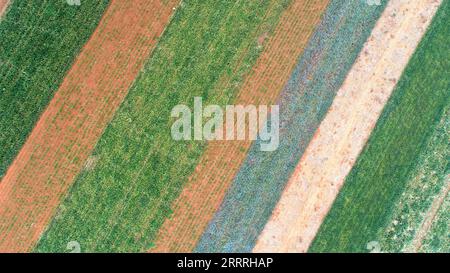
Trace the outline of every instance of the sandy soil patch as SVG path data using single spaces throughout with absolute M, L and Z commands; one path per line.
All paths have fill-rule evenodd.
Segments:
M 338 93 L 330 109 L 296 168 L 271 218 L 261 234 L 253 252 L 306 252 L 337 195 L 376 123 L 384 107 L 410 58 L 425 32 L 442 0 L 406 0 L 404 1 L 390 1 L 361 52 L 357 60 Z
M 179 1 L 175 0 L 131 0 L 127 1 L 113 0 L 104 15 L 92 37 L 85 46 L 57 92 L 9 169 L 0 184 L 0 252 L 26 252 L 31 250 L 49 223 L 61 200 L 88 158 L 98 139 L 127 93 L 129 89 L 157 42 L 157 38 L 161 35 Z M 88 166 L 95 164 L 87 162 Z
M 0 19 L 4 13 L 5 12 L 7 8 L 10 3 L 10 0 L 0 0 Z

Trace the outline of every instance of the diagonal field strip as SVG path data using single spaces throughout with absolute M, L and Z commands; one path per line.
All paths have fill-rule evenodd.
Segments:
M 436 217 L 449 193 L 450 187 L 450 176 L 447 174 L 446 182 L 441 191 L 435 198 L 428 212 L 426 213 L 424 221 L 417 232 L 412 242 L 412 247 L 413 252 L 418 252 L 423 245 L 424 240 L 429 233 L 431 228 L 435 221 Z
M 418 210 L 431 203 L 426 200 L 438 194 L 434 185 L 442 184 L 445 167 L 448 161 L 438 153 L 434 153 L 426 146 L 435 144 L 442 146 L 433 135 L 443 133 L 441 121 L 446 108 L 449 104 L 450 68 L 450 56 L 449 30 L 450 1 L 444 0 L 440 6 L 426 34 L 422 39 L 398 83 L 362 152 L 359 156 L 331 208 L 324 220 L 308 251 L 313 252 L 333 251 L 340 252 L 368 252 L 368 242 L 378 241 L 382 251 L 392 251 L 395 243 L 394 252 L 399 251 L 399 244 L 395 242 L 396 238 L 403 242 L 407 242 L 395 234 L 399 229 L 386 233 L 383 230 L 398 220 L 398 225 L 408 229 L 404 220 L 416 222 Z M 433 158 L 424 166 L 432 176 L 421 178 L 424 187 L 417 191 L 426 198 L 413 200 L 412 209 L 407 208 L 400 219 L 392 219 L 394 213 L 402 202 L 402 196 L 410 196 L 410 180 L 417 168 L 423 168 L 419 165 L 426 162 L 420 156 L 427 153 Z M 441 233 L 434 239 L 448 238 L 447 234 Z M 434 188 L 425 191 L 425 186 Z M 383 237 L 391 242 L 388 245 Z M 439 225 L 439 230 L 445 226 Z
M 450 234 L 450 197 L 448 183 L 450 180 L 450 176 L 447 175 L 446 180 L 447 178 L 447 193 L 443 200 L 439 200 L 438 202 L 442 202 L 441 204 L 433 203 L 440 207 L 435 212 L 434 209 L 429 212 L 435 213 L 435 215 L 426 215 L 433 218 L 431 226 L 424 228 L 429 228 L 427 231 L 423 230 L 421 231 L 428 233 L 422 238 L 422 242 L 416 247 L 420 247 L 417 252 L 433 252 L 440 253 L 438 252 L 446 253 L 450 248 L 450 242 L 449 238 Z
M 179 1 L 139 0 L 126 1 L 114 0 L 109 6 L 94 34 L 85 46 L 64 81 L 40 119 L 17 157 L 8 170 L 0 185 L 0 252 L 25 252 L 30 250 L 39 238 L 47 225 L 62 197 L 70 186 L 116 109 L 122 101 L 131 85 L 151 52 L 169 20 L 173 10 Z
M 203 234 L 195 250 L 199 252 L 251 252 L 260 233 L 269 219 L 284 188 L 314 133 L 330 106 L 335 95 L 342 84 L 385 6 L 369 6 L 360 1 L 331 1 L 290 78 L 277 101 L 280 106 L 280 144 L 277 150 L 270 152 L 264 152 L 259 149 L 260 139 L 254 142 L 227 192 L 219 209 Z
M 6 12 L 3 16 L 0 25 L 0 107 L 1 111 L 0 120 L 0 181 L 17 155 L 39 119 L 63 81 L 84 46 L 95 30 L 111 0 L 87 1 L 79 6 L 70 6 L 64 1 L 11 1 Z
M 184 0 L 179 6 L 157 47 L 104 132 L 90 156 L 96 162 L 91 167 L 83 169 L 61 204 L 55 216 L 33 251 L 40 252 L 63 252 L 69 240 L 77 240 L 83 252 L 142 252 L 152 248 L 157 233 L 166 218 L 170 217 L 172 204 L 179 195 L 206 147 L 206 141 L 175 141 L 171 135 L 171 125 L 175 119 L 171 117 L 171 109 L 180 104 L 192 106 L 194 97 L 202 96 L 205 104 L 227 105 L 233 101 L 247 75 L 251 72 L 253 67 L 264 48 L 261 38 L 273 32 L 280 18 L 290 1 L 248 1 Z
M 0 0 L 0 18 L 1 18 L 3 14 L 7 9 L 10 2 L 10 0 Z
M 344 84 L 339 91 L 330 109 L 307 149 L 290 180 L 270 220 L 267 224 L 254 249 L 255 252 L 303 252 L 307 250 L 338 193 L 375 125 L 384 106 L 432 19 L 442 1 L 436 0 L 411 0 L 409 1 L 390 1 Z
M 437 210 L 443 210 L 445 205 L 441 205 L 450 185 L 450 170 L 448 167 L 448 159 L 450 155 L 450 144 L 448 140 L 450 139 L 450 100 L 448 100 L 440 119 L 434 128 L 428 129 L 429 136 L 426 144 L 420 148 L 420 152 L 415 158 L 416 162 L 407 177 L 405 185 L 402 192 L 394 204 L 392 209 L 385 221 L 386 224 L 381 227 L 373 240 L 378 241 L 381 251 L 390 253 L 395 252 L 416 252 L 418 247 L 422 242 L 421 237 L 428 236 L 427 234 L 431 225 L 438 225 L 439 219 Z M 446 238 L 444 234 L 437 232 L 432 234 L 439 240 Z M 436 15 L 434 20 L 440 20 Z M 450 232 L 449 228 L 446 233 Z
M 194 172 L 190 177 L 188 183 L 174 205 L 174 212 L 171 218 L 165 221 L 159 233 L 155 243 L 156 247 L 150 251 L 155 252 L 188 252 L 193 250 L 202 233 L 220 204 L 239 167 L 244 160 L 251 143 L 238 141 L 224 142 L 213 141 L 208 144 L 208 148 L 202 156 Z M 295 0 L 284 12 L 276 29 L 250 75 L 245 81 L 234 104 L 271 104 L 275 101 L 290 75 L 297 61 L 328 3 L 328 0 Z

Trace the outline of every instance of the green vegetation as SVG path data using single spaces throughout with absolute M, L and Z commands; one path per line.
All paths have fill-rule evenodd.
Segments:
M 426 237 L 424 238 L 422 246 L 418 251 L 425 252 L 433 252 L 450 253 L 450 212 L 450 194 L 447 195 L 437 214 L 432 226 Z
M 266 33 L 271 33 L 289 1 L 220 1 L 190 0 L 183 3 L 176 13 L 149 61 L 98 143 L 91 157 L 95 165 L 85 169 L 79 176 L 51 225 L 38 244 L 35 251 L 42 252 L 63 252 L 69 241 L 79 241 L 82 251 L 117 252 L 145 251 L 150 248 L 159 228 L 165 219 L 171 215 L 171 203 L 178 196 L 206 146 L 205 142 L 183 141 L 179 142 L 172 140 L 170 132 L 171 122 L 170 113 L 173 107 L 179 104 L 193 105 L 194 96 L 202 96 L 204 104 L 224 105 L 233 101 L 245 75 L 249 73 L 262 49 L 257 39 Z
M 427 234 L 428 230 L 424 230 L 423 223 L 433 214 L 432 207 L 435 202 L 439 200 L 447 187 L 448 187 L 450 171 L 448 167 L 448 161 L 450 154 L 450 145 L 449 141 L 450 137 L 450 105 L 447 105 L 446 109 L 438 125 L 433 132 L 429 142 L 418 159 L 418 163 L 408 180 L 406 188 L 400 197 L 392 214 L 389 218 L 389 224 L 384 230 L 380 230 L 377 241 L 379 241 L 383 251 L 390 252 L 406 252 L 417 251 L 420 240 L 416 243 L 417 238 L 421 237 L 423 233 Z M 448 228 L 446 237 L 450 235 Z
M 0 26 L 0 107 L 1 111 L 0 120 L 0 179 L 4 174 L 34 126 L 39 117 L 58 88 L 77 55 L 96 27 L 109 2 L 105 0 L 99 1 L 85 1 L 81 6 L 70 6 L 64 1 L 13 1 L 8 12 L 2 20 Z
M 410 62 L 383 113 L 368 143 L 353 169 L 347 178 L 345 184 L 320 229 L 310 249 L 311 252 L 344 252 L 368 252 L 366 247 L 369 242 L 377 240 L 381 230 L 385 229 L 390 223 L 390 217 L 407 185 L 410 176 L 417 166 L 420 155 L 426 148 L 432 134 L 444 114 L 444 109 L 450 102 L 449 92 L 450 84 L 450 42 L 450 27 L 449 23 L 450 1 L 444 1 L 433 21 L 431 26 Z

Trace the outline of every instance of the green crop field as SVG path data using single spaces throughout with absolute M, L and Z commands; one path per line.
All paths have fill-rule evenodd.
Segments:
M 79 6 L 70 6 L 64 1 L 13 1 L 8 12 L 2 20 L 0 26 L 0 108 L 2 112 L 0 119 L 0 180 L 25 141 L 39 117 L 58 88 L 82 47 L 92 34 L 108 4 L 108 0 L 100 1 L 87 1 Z
M 450 102 L 449 92 L 450 88 L 450 44 L 450 27 L 448 23 L 450 19 L 450 1 L 444 1 L 426 35 L 412 58 L 390 100 L 385 108 L 369 141 L 353 169 L 347 178 L 345 184 L 320 229 L 309 251 L 314 252 L 367 252 L 366 246 L 369 242 L 377 240 L 380 230 L 384 230 L 389 225 L 394 208 L 398 205 L 399 199 L 407 187 L 410 175 L 420 163 L 418 159 L 427 147 L 429 141 L 444 115 L 444 109 Z
M 180 6 L 150 59 L 95 148 L 90 161 L 95 163 L 80 174 L 52 223 L 34 250 L 40 252 L 64 252 L 69 239 L 79 241 L 83 251 L 127 251 L 144 251 L 149 249 L 161 224 L 170 215 L 172 201 L 178 196 L 206 146 L 206 142 L 191 141 L 179 142 L 172 140 L 170 133 L 170 125 L 173 121 L 170 117 L 171 108 L 179 104 L 186 104 L 192 108 L 194 96 L 202 96 L 204 104 L 224 105 L 233 101 L 245 75 L 249 73 L 262 49 L 257 38 L 272 32 L 289 1 L 193 1 L 186 1 Z
M 414 252 L 419 250 L 419 246 L 416 239 L 428 234 L 429 230 L 425 230 L 426 222 L 428 218 L 432 219 L 433 215 L 433 207 L 435 203 L 440 204 L 440 199 L 445 198 L 445 192 L 449 185 L 449 171 L 448 160 L 450 157 L 450 146 L 449 142 L 450 136 L 450 104 L 447 104 L 446 109 L 443 114 L 439 123 L 435 128 L 427 144 L 418 158 L 418 163 L 409 177 L 404 191 L 400 197 L 385 229 L 380 230 L 377 238 L 383 251 L 388 252 Z M 449 229 L 446 230 L 448 238 Z M 436 249 L 433 253 L 440 250 Z
M 419 251 L 433 253 L 431 252 L 448 253 L 450 250 L 450 237 L 449 233 L 450 227 L 450 196 L 447 192 L 444 202 L 440 208 L 436 216 L 432 226 L 423 241 L 423 243 Z

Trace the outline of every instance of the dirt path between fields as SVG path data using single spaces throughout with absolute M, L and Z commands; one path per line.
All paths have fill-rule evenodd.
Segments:
M 8 5 L 10 4 L 10 0 L 0 0 L 0 19 L 7 9 Z
M 426 236 L 427 236 L 442 205 L 447 197 L 450 189 L 450 176 L 445 177 L 446 181 L 440 193 L 435 197 L 429 210 L 426 214 L 423 222 L 420 228 L 416 233 L 410 247 L 412 250 L 411 252 L 417 253 L 420 249 Z
M 243 162 L 251 145 L 251 141 L 226 141 L 218 142 L 209 142 L 207 149 L 200 159 L 199 163 L 179 197 L 173 205 L 174 212 L 171 218 L 165 221 L 156 239 L 155 248 L 151 249 L 152 252 L 188 252 L 192 251 L 207 225 L 219 207 L 240 166 Z M 297 62 L 327 5 L 330 0 L 295 0 L 282 15 L 279 23 L 273 34 L 268 40 L 265 48 L 248 78 L 245 81 L 237 97 L 235 104 L 273 104 L 288 80 Z
M 258 252 L 306 252 L 337 195 L 382 112 L 383 108 L 437 9 L 442 0 L 407 0 L 405 1 L 390 1 L 342 86 L 326 116 L 297 166 L 271 218 L 263 230 L 253 251 Z
M 112 0 L 93 35 L 85 46 L 57 92 L 38 122 L 17 157 L 12 164 L 0 184 L 0 252 L 26 252 L 31 250 L 49 223 L 57 207 L 86 161 L 103 131 L 127 93 L 129 89 L 157 42 L 179 1 L 175 0 L 131 0 L 127 1 Z

